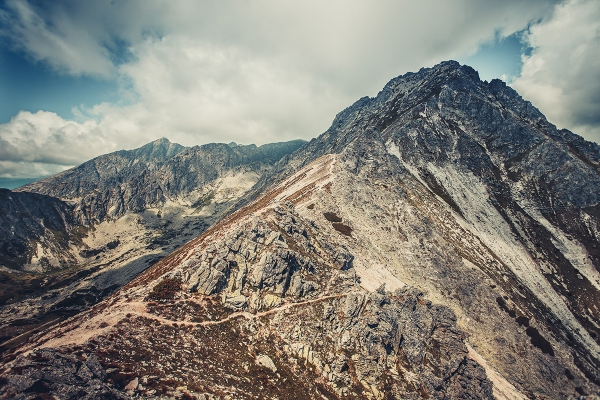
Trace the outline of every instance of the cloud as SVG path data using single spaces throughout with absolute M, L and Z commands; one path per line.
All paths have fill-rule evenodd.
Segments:
M 534 51 L 528 56 L 523 56 L 523 68 L 520 76 L 511 84 L 523 97 L 529 100 L 545 114 L 549 120 L 561 128 L 566 128 L 600 144 L 600 56 L 600 2 L 593 0 L 571 0 L 557 6 L 551 17 L 531 27 L 526 39 Z
M 0 136 L 7 144 L 0 160 L 15 162 L 48 163 L 60 166 L 77 164 L 97 155 L 118 149 L 135 147 L 162 136 L 185 145 L 215 142 L 262 143 L 300 138 L 309 139 L 324 131 L 337 113 L 360 97 L 375 94 L 392 78 L 403 73 L 475 52 L 480 44 L 522 30 L 533 20 L 550 14 L 553 7 L 552 1 L 487 1 L 473 0 L 404 2 L 374 1 L 291 1 L 259 0 L 253 3 L 226 1 L 215 2 L 142 0 L 102 2 L 69 1 L 32 4 L 24 0 L 9 0 L 0 12 L 2 27 L 0 33 L 15 48 L 25 52 L 33 59 L 47 64 L 62 74 L 95 76 L 120 82 L 122 97 L 130 101 L 116 104 L 102 103 L 87 109 L 79 108 L 75 111 L 77 121 L 68 121 L 48 112 L 20 113 L 8 123 L 0 126 Z
M 539 18 L 551 10 L 552 1 L 488 0 L 423 1 L 419 2 L 405 1 L 390 2 L 386 0 L 362 1 L 333 0 L 327 2 L 308 0 L 304 2 L 269 0 L 251 2 L 181 0 L 176 2 L 147 0 L 83 2 L 71 0 L 33 5 L 25 0 L 7 0 L 3 15 L 4 28 L 2 32 L 14 45 L 29 53 L 34 59 L 48 63 L 58 70 L 75 75 L 85 74 L 107 76 L 114 72 L 114 65 L 128 61 L 128 48 L 144 42 L 148 37 L 185 36 L 199 44 L 208 44 L 218 47 L 238 47 L 249 51 L 253 57 L 274 56 L 287 57 L 300 68 L 327 79 L 347 83 L 358 80 L 359 86 L 376 76 L 383 83 L 399 73 L 420 68 L 463 53 L 475 51 L 479 43 L 492 39 L 497 32 L 508 35 L 523 28 L 533 19 Z
M 15 48 L 24 50 L 36 60 L 43 60 L 56 70 L 75 75 L 83 74 L 104 77 L 110 77 L 113 66 L 102 43 L 87 30 L 78 31 L 64 13 L 57 13 L 48 19 L 26 1 L 8 0 L 6 4 L 6 9 L 0 15 L 0 21 L 4 27 L 0 29 L 0 36 L 10 39 Z
M 50 176 L 68 169 L 67 166 L 52 164 L 20 161 L 20 162 L 0 160 L 0 178 L 18 179 L 35 178 Z
M 187 37 L 178 35 L 171 35 L 158 40 L 149 40 L 132 49 L 137 60 L 121 67 L 120 71 L 131 79 L 134 91 L 139 95 L 139 104 L 128 108 L 98 107 L 95 111 L 112 118 L 126 118 L 140 130 L 170 137 L 188 145 L 213 141 L 229 141 L 263 143 L 300 137 L 311 137 L 326 129 L 329 122 L 337 112 L 348 104 L 348 100 L 326 81 L 317 79 L 281 57 L 255 57 L 243 48 L 199 44 Z
M 22 110 L 17 116 L 13 117 L 9 123 L 0 125 L 0 136 L 3 149 L 0 155 L 0 160 L 4 161 L 49 164 L 64 166 L 68 166 L 80 163 L 82 159 L 91 158 L 97 155 L 99 151 L 107 147 L 106 139 L 94 120 L 88 120 L 83 123 L 79 123 L 65 120 L 53 113 L 41 111 L 34 113 Z M 116 144 L 112 143 L 113 149 Z

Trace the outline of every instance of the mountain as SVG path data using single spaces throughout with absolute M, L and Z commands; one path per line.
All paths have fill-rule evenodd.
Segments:
M 218 179 L 228 177 L 242 180 L 250 174 L 259 174 L 269 169 L 270 165 L 285 155 L 294 151 L 305 142 L 300 140 L 288 142 L 267 144 L 262 146 L 215 143 L 189 148 L 170 142 L 164 137 L 135 150 L 127 151 L 123 150 L 98 157 L 67 171 L 22 187 L 17 190 L 50 195 L 75 204 L 76 214 L 84 224 L 99 222 L 112 218 L 119 218 L 129 211 L 140 212 L 149 208 L 159 208 L 169 201 L 176 201 L 183 198 L 202 202 L 207 193 L 202 191 L 206 186 Z
M 337 116 L 329 130 L 279 161 L 236 201 L 237 212 L 227 214 L 196 238 L 147 269 L 112 296 L 79 315 L 37 335 L 4 358 L 2 397 L 46 392 L 67 398 L 74 392 L 91 396 L 210 398 L 423 398 L 472 399 L 576 398 L 600 393 L 600 273 L 600 147 L 566 130 L 557 130 L 538 110 L 499 80 L 484 83 L 473 69 L 451 61 L 392 79 L 375 98 L 363 98 Z
M 25 264 L 27 255 L 32 239 L 39 250 L 37 256 L 42 264 L 51 265 L 56 263 L 50 251 L 50 258 L 46 257 L 44 249 L 51 248 L 56 252 L 68 253 L 69 241 L 77 239 L 76 234 L 72 231 L 75 224 L 72 219 L 70 207 L 65 203 L 53 197 L 31 193 L 24 193 L 12 192 L 7 189 L 0 189 L 0 262 L 6 267 L 18 268 Z
M 59 267 L 61 263 L 69 262 L 75 263 L 76 259 L 72 251 L 76 246 L 82 245 L 82 238 L 85 234 L 85 229 L 76 225 L 72 218 L 71 207 L 58 199 L 48 196 L 24 192 L 20 193 L 0 188 L 0 266 L 0 304 L 4 304 L 9 300 L 30 295 L 35 291 L 34 287 L 39 286 L 41 279 L 36 279 L 32 276 L 37 272 Z M 19 271 L 16 278 L 10 276 L 13 271 Z M 25 272 L 20 270 L 25 266 Z
M 120 151 L 100 156 L 72 169 L 13 191 L 0 190 L 0 291 L 0 348 L 17 343 L 12 337 L 23 339 L 33 330 L 60 320 L 92 305 L 128 282 L 140 272 L 202 232 L 227 211 L 231 204 L 247 191 L 278 160 L 301 146 L 305 141 L 295 141 L 262 145 L 212 144 L 187 148 L 163 138 L 130 151 Z

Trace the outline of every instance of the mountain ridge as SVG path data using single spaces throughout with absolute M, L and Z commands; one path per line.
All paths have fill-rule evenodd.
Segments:
M 494 79 L 490 83 L 480 82 L 478 73 L 469 66 L 462 66 L 455 61 L 443 62 L 432 68 L 423 68 L 417 73 L 410 72 L 390 80 L 375 98 L 363 97 L 336 115 L 331 126 L 323 135 L 311 140 L 303 151 L 302 155 L 298 155 L 296 159 L 305 160 L 301 163 L 295 163 L 291 170 L 279 171 L 282 167 L 289 163 L 283 160 L 276 166 L 274 171 L 261 179 L 257 187 L 251 193 L 260 193 L 276 173 L 284 176 L 296 168 L 309 162 L 328 152 L 338 153 L 352 135 L 352 130 L 358 127 L 351 126 L 361 114 L 368 114 L 370 106 L 389 117 L 405 113 L 410 107 L 403 110 L 397 110 L 398 102 L 393 102 L 397 83 L 409 78 L 413 84 L 408 91 L 408 97 L 413 96 L 409 103 L 420 104 L 424 103 L 438 90 L 442 90 L 438 86 L 444 82 L 460 81 L 458 87 L 464 86 L 464 79 L 475 82 L 477 86 L 490 88 L 489 93 L 505 101 L 509 101 L 512 114 L 525 119 L 529 123 L 545 130 L 549 137 L 573 148 L 573 153 L 585 163 L 592 166 L 596 169 L 600 167 L 600 145 L 587 141 L 581 137 L 565 129 L 558 131 L 554 125 L 550 124 L 540 112 L 527 101 L 522 100 L 516 91 L 508 86 L 502 80 Z M 372 125 L 380 131 L 387 123 L 385 118 L 379 118 L 374 114 L 368 118 L 364 118 L 359 129 L 363 129 L 368 125 Z M 428 74 L 432 75 L 433 83 L 423 91 L 416 87 L 412 81 L 420 79 Z M 341 130 L 346 130 L 346 138 L 339 142 L 335 139 Z M 333 137 L 334 147 L 327 147 L 324 143 Z M 379 106 L 388 106 L 380 109 Z M 402 94 L 401 99 L 406 95 Z
M 600 147 L 568 131 L 556 129 L 537 109 L 500 81 L 482 82 L 472 68 L 453 62 L 446 62 L 392 79 L 375 98 L 363 98 L 338 114 L 329 130 L 275 163 L 234 206 L 237 211 L 223 215 L 216 224 L 136 277 L 114 295 L 76 317 L 38 335 L 12 353 L 2 376 L 10 383 L 3 393 L 19 393 L 34 386 L 40 358 L 57 365 L 61 355 L 96 360 L 100 371 L 77 386 L 102 383 L 104 389 L 125 396 L 170 396 L 260 398 L 266 395 L 290 398 L 289 381 L 306 397 L 345 398 L 572 398 L 600 393 L 600 227 Z M 62 366 L 57 375 L 38 384 L 46 390 L 61 394 L 57 379 L 69 372 Z
M 74 203 L 76 211 L 82 223 L 100 222 L 106 218 L 119 218 L 129 210 L 139 212 L 147 208 L 159 206 L 167 201 L 180 196 L 185 196 L 229 170 L 246 165 L 259 171 L 301 145 L 303 140 L 268 144 L 258 147 L 254 145 L 236 145 L 232 147 L 223 143 L 216 143 L 186 148 L 175 143 L 170 143 L 165 137 L 133 150 L 124 150 L 97 157 L 74 168 L 53 176 L 19 188 L 18 191 L 27 191 L 50 195 Z

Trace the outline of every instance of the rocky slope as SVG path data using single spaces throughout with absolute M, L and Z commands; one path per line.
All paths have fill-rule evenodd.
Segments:
M 0 189 L 0 263 L 7 268 L 18 269 L 27 264 L 27 256 L 33 240 L 39 250 L 37 256 L 41 259 L 41 263 L 45 263 L 49 266 L 56 262 L 52 253 L 65 253 L 65 257 L 69 257 L 69 241 L 80 241 L 80 237 L 73 230 L 75 225 L 69 205 L 53 197 L 31 193 L 12 192 L 7 189 Z M 53 250 L 48 251 L 50 258 L 44 256 L 44 251 L 47 247 Z
M 16 344 L 34 329 L 38 329 L 88 307 L 128 282 L 141 271 L 204 231 L 227 211 L 232 202 L 244 194 L 273 163 L 301 145 L 302 141 L 269 144 L 258 147 L 253 145 L 213 144 L 188 148 L 161 139 L 134 150 L 117 152 L 101 156 L 68 171 L 13 191 L 2 190 L 0 241 L 2 268 L 0 272 L 0 289 L 2 293 L 0 308 L 0 348 Z
M 36 276 L 41 269 L 49 270 L 59 268 L 66 263 L 77 263 L 76 253 L 83 244 L 82 238 L 86 233 L 86 229 L 77 225 L 72 215 L 72 208 L 64 202 L 52 197 L 38 194 L 0 189 L 0 306 L 9 301 L 22 300 L 28 296 L 33 295 L 48 276 Z M 53 279 L 47 279 L 46 283 L 54 284 Z M 1 337 L 5 335 L 0 335 L 0 343 L 4 341 Z
M 13 368 L 5 376 L 5 397 L 25 390 L 36 391 L 40 388 L 63 396 L 74 385 L 89 393 L 89 381 L 65 382 L 71 368 L 43 368 L 73 354 L 79 358 L 96 360 L 103 368 L 96 376 L 96 393 L 119 388 L 124 395 L 253 398 L 382 398 L 386 396 L 417 398 L 432 395 L 441 398 L 492 398 L 492 386 L 483 368 L 469 356 L 464 334 L 456 325 L 456 318 L 448 307 L 433 304 L 417 290 L 403 286 L 391 292 L 382 287 L 370 293 L 361 287 L 354 265 L 355 261 L 339 232 L 302 216 L 287 199 L 300 193 L 289 193 L 279 188 L 248 209 L 244 209 L 137 278 L 108 303 L 97 306 L 74 321 L 63 324 L 52 333 L 39 339 L 42 347 L 61 348 L 58 352 L 43 350 L 17 359 Z M 332 177 L 327 173 L 334 159 L 327 158 L 316 167 L 311 182 L 326 184 Z
M 571 347 L 573 360 L 588 379 L 598 384 L 598 348 L 600 237 L 599 229 L 600 147 L 566 130 L 557 130 L 539 111 L 500 81 L 482 82 L 474 70 L 448 61 L 432 68 L 398 77 L 389 82 L 376 98 L 364 98 L 339 114 L 329 130 L 306 146 L 291 159 L 276 166 L 277 175 L 263 177 L 254 193 L 260 192 L 267 182 L 279 181 L 322 154 L 343 152 L 350 143 L 357 143 L 371 137 L 371 144 L 363 146 L 359 154 L 359 161 L 377 164 L 392 154 L 401 164 L 387 173 L 393 177 L 403 170 L 418 181 L 444 205 L 435 212 L 450 212 L 451 218 L 433 218 L 443 224 L 437 229 L 455 249 L 455 253 L 485 272 L 491 286 L 504 292 L 496 298 L 496 303 L 538 344 L 544 343 L 526 322 L 534 316 L 546 320 L 547 329 Z M 398 256 L 404 280 L 445 298 L 456 292 L 456 282 L 423 279 L 422 262 Z M 361 225 L 381 225 L 381 220 L 374 217 L 390 206 L 377 201 L 381 193 L 375 193 L 370 213 L 365 209 L 350 209 L 349 217 L 372 214 L 374 221 L 360 221 Z M 479 261 L 473 258 L 473 246 L 462 235 L 476 238 L 489 254 Z M 392 245 L 381 250 L 420 255 L 424 249 Z M 506 370 L 514 371 L 514 345 L 508 355 L 497 351 L 496 357 L 504 359 Z M 462 305 L 460 299 L 454 310 L 464 310 L 471 300 Z M 427 204 L 419 208 L 428 215 L 433 211 Z M 431 274 L 437 275 L 438 266 L 432 265 Z M 488 334 L 487 328 L 480 333 L 482 338 Z
M 534 107 L 500 81 L 482 82 L 472 68 L 448 62 L 393 79 L 376 98 L 364 98 L 337 116 L 329 130 L 277 164 L 238 205 L 240 209 L 134 279 L 120 291 L 87 312 L 31 339 L 5 360 L 3 396 L 44 391 L 61 395 L 75 389 L 90 394 L 111 390 L 117 396 L 223 398 L 492 398 L 565 398 L 596 394 L 600 391 L 599 299 L 600 147 L 550 124 Z M 58 366 L 70 357 L 100 365 L 100 369 L 74 382 L 67 381 L 70 369 Z

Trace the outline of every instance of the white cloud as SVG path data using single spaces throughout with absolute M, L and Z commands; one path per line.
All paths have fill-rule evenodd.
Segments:
M 557 6 L 551 17 L 532 27 L 526 37 L 529 43 L 534 49 L 530 56 L 524 56 L 521 76 L 511 84 L 524 98 L 529 100 L 545 114 L 549 120 L 560 128 L 566 128 L 600 144 L 600 2 L 593 0 L 571 0 Z
M 539 18 L 552 10 L 550 1 L 486 1 L 474 0 L 403 2 L 375 1 L 285 1 L 265 0 L 253 2 L 139 1 L 37 3 L 35 7 L 23 0 L 10 0 L 1 17 L 5 27 L 0 33 L 36 60 L 47 63 L 61 73 L 107 77 L 122 82 L 122 96 L 137 100 L 129 105 L 103 103 L 90 108 L 76 110 L 77 122 L 66 121 L 52 113 L 20 113 L 8 123 L 0 126 L 0 138 L 7 142 L 2 160 L 71 165 L 116 149 L 135 147 L 162 136 L 185 145 L 219 142 L 257 143 L 315 137 L 328 127 L 335 114 L 362 96 L 376 94 L 388 80 L 399 74 L 473 52 L 480 43 L 523 29 L 533 19 Z
M 3 161 L 22 162 L 31 162 L 66 166 L 77 164 L 83 159 L 93 157 L 109 144 L 103 134 L 98 128 L 94 120 L 90 120 L 80 123 L 65 120 L 53 113 L 41 111 L 34 113 L 26 111 L 20 111 L 9 123 L 0 125 L 0 139 L 3 143 L 1 157 Z M 112 143 L 113 149 L 116 144 Z
M 15 178 L 19 179 L 44 177 L 53 175 L 68 169 L 68 166 L 65 166 L 54 164 L 31 162 L 27 162 L 23 161 L 17 162 L 4 160 L 0 160 L 0 178 Z
M 135 91 L 139 94 L 140 102 L 135 106 L 124 108 L 97 108 L 103 115 L 118 119 L 122 118 L 134 123 L 141 131 L 164 135 L 188 145 L 213 141 L 229 141 L 262 143 L 301 137 L 309 138 L 326 129 L 330 119 L 349 102 L 326 82 L 316 79 L 282 58 L 272 57 L 254 57 L 246 50 L 235 47 L 218 47 L 200 44 L 184 36 L 172 35 L 158 40 L 148 40 L 133 49 L 137 61 L 123 65 L 120 70 L 131 79 Z

